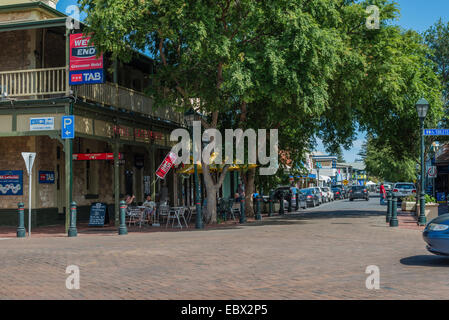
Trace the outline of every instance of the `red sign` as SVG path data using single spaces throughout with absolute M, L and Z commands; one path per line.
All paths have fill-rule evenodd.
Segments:
M 73 160 L 113 160 L 114 158 L 114 154 L 112 153 L 76 153 L 78 154 L 73 154 Z M 119 153 L 119 160 L 122 159 L 122 155 L 123 154 Z
M 89 43 L 91 36 L 85 36 L 81 33 L 77 34 L 70 34 L 70 71 L 86 70 L 99 69 L 103 69 L 103 55 L 97 58 L 97 48 Z
M 159 167 L 156 172 L 156 176 L 160 178 L 160 179 L 164 179 L 166 175 L 173 166 L 177 158 L 176 154 L 172 152 L 170 152 L 165 158 Z

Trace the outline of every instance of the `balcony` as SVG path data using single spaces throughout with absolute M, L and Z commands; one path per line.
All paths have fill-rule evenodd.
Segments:
M 178 123 L 183 123 L 182 114 L 175 111 L 173 107 L 159 108 L 153 108 L 153 100 L 144 94 L 115 84 L 106 82 L 106 84 L 82 85 L 71 87 L 77 97 L 86 101 L 100 104 L 106 106 L 110 106 L 117 109 L 122 109 L 130 112 L 142 114 Z M 7 94 L 8 98 L 23 99 L 38 99 L 62 96 L 66 95 L 66 78 L 67 74 L 65 66 L 60 68 L 53 68 L 0 72 L 0 94 Z

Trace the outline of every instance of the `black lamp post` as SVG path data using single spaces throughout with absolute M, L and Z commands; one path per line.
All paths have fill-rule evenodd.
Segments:
M 194 180 L 196 193 L 196 197 L 195 201 L 196 205 L 196 212 L 197 210 L 196 216 L 195 229 L 202 229 L 204 228 L 202 216 L 201 202 L 200 191 L 199 179 L 197 163 L 194 160 Z M 192 147 L 193 145 L 193 121 L 201 121 L 201 115 L 191 108 L 184 115 L 185 120 L 186 124 L 189 128 L 192 139 Z
M 423 133 L 424 129 L 424 121 L 426 117 L 429 107 L 429 103 L 423 98 L 416 103 L 416 108 L 420 122 L 420 127 L 421 149 L 421 177 L 420 200 L 420 213 L 418 223 L 421 227 L 422 226 L 426 225 L 425 206 L 425 196 L 424 187 L 425 189 L 424 180 L 425 173 L 424 160 L 424 137 Z

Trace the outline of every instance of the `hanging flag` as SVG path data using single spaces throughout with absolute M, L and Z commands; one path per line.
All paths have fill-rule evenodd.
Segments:
M 166 175 L 170 170 L 173 166 L 177 158 L 176 154 L 172 152 L 169 152 L 169 153 L 165 158 L 159 167 L 156 172 L 156 176 L 160 178 L 160 179 L 164 179 Z

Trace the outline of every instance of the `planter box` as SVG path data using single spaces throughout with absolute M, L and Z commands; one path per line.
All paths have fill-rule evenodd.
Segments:
M 426 204 L 425 207 L 425 213 L 427 222 L 428 222 L 439 216 L 439 209 L 438 211 L 439 204 L 433 203 L 435 204 Z M 420 210 L 420 206 L 419 204 L 417 205 L 416 216 L 419 217 Z
M 402 201 L 401 208 L 402 211 L 416 211 L 416 202 L 406 201 Z

